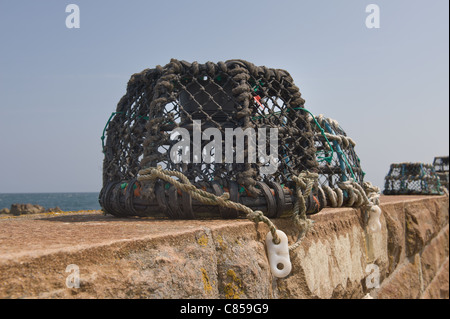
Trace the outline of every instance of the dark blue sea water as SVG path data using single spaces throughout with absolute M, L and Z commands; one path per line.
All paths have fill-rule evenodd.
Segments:
M 66 211 L 93 210 L 97 210 L 101 208 L 98 202 L 99 193 L 95 192 L 91 192 L 87 193 L 28 193 L 6 194 L 0 194 L 0 209 L 5 208 L 10 208 L 11 204 L 17 203 L 24 204 L 37 204 L 47 208 L 52 208 L 58 206 L 61 210 Z

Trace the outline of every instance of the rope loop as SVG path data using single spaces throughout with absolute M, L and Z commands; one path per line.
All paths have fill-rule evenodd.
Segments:
M 152 167 L 141 170 L 139 173 L 138 181 L 148 181 L 153 182 L 159 178 L 173 185 L 178 189 L 190 194 L 195 199 L 205 204 L 211 205 L 215 205 L 223 207 L 230 208 L 241 211 L 247 214 L 246 217 L 250 220 L 256 223 L 263 222 L 269 227 L 271 233 L 275 244 L 279 244 L 281 240 L 277 234 L 275 225 L 260 211 L 254 211 L 250 208 L 244 205 L 229 200 L 230 196 L 228 192 L 226 192 L 220 196 L 218 196 L 198 188 L 192 184 L 189 180 L 183 173 L 176 171 L 163 170 L 160 165 L 156 168 Z M 174 179 L 173 177 L 177 177 L 180 181 Z

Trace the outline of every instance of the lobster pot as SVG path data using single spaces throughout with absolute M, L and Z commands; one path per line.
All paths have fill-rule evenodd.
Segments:
M 256 66 L 246 61 L 237 60 L 215 63 L 190 63 L 173 59 L 168 65 L 145 70 L 132 76 L 128 84 L 126 93 L 118 103 L 116 111 L 110 116 L 102 137 L 104 157 L 103 170 L 103 185 L 99 201 L 105 212 L 117 216 L 163 216 L 176 219 L 189 219 L 207 217 L 236 218 L 239 213 L 233 209 L 206 205 L 193 199 L 190 194 L 182 192 L 172 185 L 161 180 L 149 181 L 138 181 L 140 170 L 155 167 L 182 173 L 197 188 L 219 196 L 228 191 L 231 200 L 261 211 L 268 217 L 278 217 L 292 210 L 295 197 L 293 190 L 296 186 L 291 177 L 305 171 L 317 173 L 320 166 L 317 160 L 315 135 L 298 88 L 287 71 Z M 321 208 L 317 203 L 318 191 L 316 187 L 306 201 L 308 213 L 317 213 Z
M 337 121 L 320 115 L 316 117 L 310 116 L 310 122 L 315 132 L 314 138 L 316 151 L 316 159 L 318 163 L 318 172 L 319 176 L 318 183 L 318 197 L 323 207 L 331 207 L 351 206 L 354 204 L 349 201 L 349 193 L 342 187 L 343 183 L 351 181 L 363 186 L 365 172 L 361 168 L 360 160 L 355 151 L 356 142 L 346 134 L 344 130 Z M 336 197 L 336 203 L 332 203 L 332 197 Z
M 440 189 L 441 187 L 440 180 L 435 171 L 433 165 L 420 163 L 399 163 L 397 164 L 391 164 L 389 172 L 385 178 L 385 188 L 383 193 L 386 195 L 438 195 L 442 194 Z
M 435 157 L 433 162 L 433 166 L 437 175 L 439 176 L 441 186 L 446 188 L 448 191 L 449 187 L 449 157 L 447 156 L 445 157 Z

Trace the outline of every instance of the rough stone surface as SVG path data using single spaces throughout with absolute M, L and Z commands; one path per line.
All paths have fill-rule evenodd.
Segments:
M 263 224 L 256 225 L 246 219 L 178 221 L 147 219 L 121 219 L 96 213 L 84 213 L 11 216 L 0 221 L 0 298 L 268 298 L 442 298 L 448 295 L 448 198 L 443 196 L 381 196 L 382 229 L 378 234 L 367 231 L 359 210 L 347 208 L 327 209 L 311 217 L 316 223 L 296 250 L 291 252 L 292 272 L 287 278 L 277 279 L 271 275 L 264 244 L 268 228 Z M 297 239 L 297 233 L 290 219 L 275 219 L 275 225 L 286 233 L 291 244 Z M 70 288 L 76 273 L 77 268 L 80 276 L 80 286 Z
M 449 255 L 449 226 L 447 225 L 430 243 L 423 251 L 420 255 L 421 257 L 422 275 L 425 286 L 428 286 L 438 272 L 439 269 L 443 264 Z
M 406 239 L 406 255 L 409 257 L 421 251 L 426 244 L 434 237 L 439 230 L 439 218 L 436 212 L 436 206 L 428 200 L 421 201 L 416 201 L 409 203 L 409 205 L 405 206 Z
M 406 260 L 405 264 L 401 265 L 392 275 L 392 278 L 388 278 L 387 282 L 383 285 L 377 293 L 377 298 L 382 299 L 416 299 L 420 296 L 421 292 L 420 271 L 420 258 L 414 258 L 411 260 Z
M 344 209 L 334 209 L 315 216 L 314 228 L 304 240 L 302 245 L 292 254 L 293 274 L 285 279 L 278 279 L 278 298 L 361 298 L 365 295 L 361 283 L 368 274 L 366 270 L 367 265 L 373 263 L 379 265 L 381 273 L 385 271 L 387 263 L 387 251 L 383 247 L 386 240 L 385 227 L 380 233 L 374 234 L 368 233 L 362 228 L 360 215 L 354 210 Z M 287 225 L 280 225 L 279 228 L 285 229 Z
M 404 205 L 403 201 L 398 203 L 384 205 L 383 210 L 383 214 L 385 218 L 386 222 L 387 234 L 387 247 L 389 263 L 388 268 L 388 274 L 390 274 L 395 270 L 398 265 L 405 257 L 405 224 Z
M 10 214 L 17 216 L 19 215 L 26 214 L 34 214 L 41 213 L 45 211 L 45 209 L 43 206 L 32 204 L 12 204 L 10 210 Z
M 422 296 L 422 299 L 449 299 L 449 260 L 448 257 L 446 261 L 441 268 L 439 272 L 427 288 Z

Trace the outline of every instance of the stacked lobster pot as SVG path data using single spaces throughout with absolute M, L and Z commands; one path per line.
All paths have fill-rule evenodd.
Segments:
M 222 218 L 239 218 L 243 212 L 255 211 L 262 212 L 261 219 L 291 216 L 300 206 L 302 215 L 319 213 L 324 207 L 365 207 L 369 210 L 378 204 L 379 189 L 364 181 L 364 174 L 355 151 L 355 143 L 335 121 L 321 116 L 314 117 L 306 108 L 298 88 L 287 71 L 256 66 L 246 61 L 237 60 L 215 63 L 190 63 L 173 59 L 167 66 L 145 70 L 131 77 L 125 94 L 108 120 L 102 139 L 104 156 L 103 171 L 103 186 L 99 200 L 104 212 L 119 217 L 164 217 L 173 219 Z

